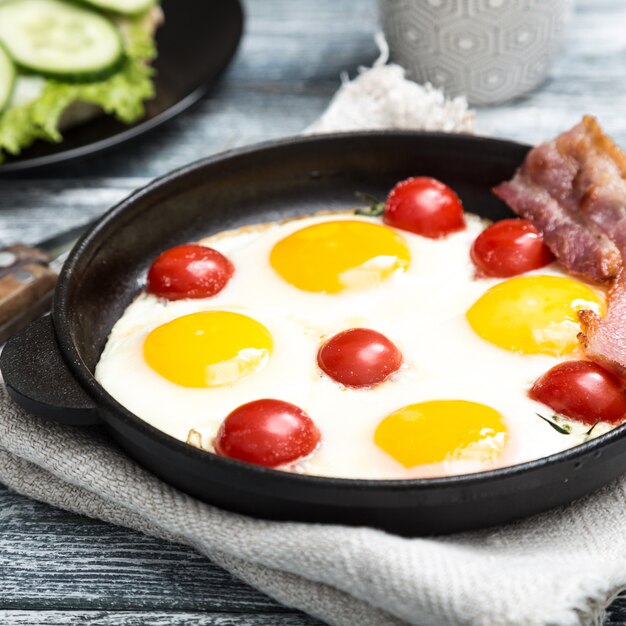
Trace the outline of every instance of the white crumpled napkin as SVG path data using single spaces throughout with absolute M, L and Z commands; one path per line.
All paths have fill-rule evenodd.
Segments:
M 388 64 L 389 50 L 383 35 L 379 33 L 375 38 L 381 53 L 371 69 L 361 69 L 358 76 L 351 83 L 346 76 L 342 76 L 342 85 L 321 117 L 304 132 L 308 134 L 339 131 L 406 129 L 451 132 L 473 132 L 474 114 L 468 110 L 466 98 L 447 99 L 442 92 L 428 84 L 424 86 L 405 79 L 405 70 L 397 64 Z
M 261 521 L 216 509 L 177 491 L 137 465 L 113 444 L 102 429 L 66 427 L 28 415 L 15 406 L 0 387 L 0 481 L 19 492 L 59 507 L 126 526 L 155 536 L 190 545 L 238 577 L 285 604 L 303 610 L 332 624 L 345 626 L 454 625 L 515 626 L 548 624 L 560 626 L 598 623 L 608 602 L 626 583 L 626 478 L 571 506 L 503 528 L 439 538 L 401 538 L 374 529 Z M 400 67 L 380 64 L 343 86 L 313 131 L 390 127 L 471 130 L 472 118 L 462 100 L 445 101 L 440 93 L 405 81 Z

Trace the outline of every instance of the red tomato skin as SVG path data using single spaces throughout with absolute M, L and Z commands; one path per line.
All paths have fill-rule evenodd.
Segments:
M 322 345 L 318 352 L 318 366 L 331 378 L 348 387 L 370 387 L 383 381 L 399 369 L 402 363 L 402 355 L 398 348 L 386 337 L 374 330 L 363 328 L 353 328 L 339 333 Z
M 206 298 L 216 295 L 224 288 L 234 273 L 234 266 L 226 257 L 216 250 L 196 244 L 185 244 L 165 250 L 153 263 L 148 271 L 147 286 L 148 293 L 170 300 Z
M 436 239 L 465 228 L 465 221 L 463 208 L 460 200 L 451 188 L 436 179 L 428 177 L 412 177 L 400 182 L 393 187 L 386 201 L 383 216 L 383 222 L 387 225 L 426 237 Z
M 216 452 L 223 456 L 268 467 L 276 467 L 290 463 L 309 455 L 316 449 L 320 442 L 320 433 L 314 422 L 302 409 L 290 403 L 274 399 L 260 399 L 240 406 L 231 412 L 224 420 L 218 432 L 214 445 Z
M 553 261 L 555 257 L 545 244 L 539 231 L 527 220 L 523 219 L 512 218 L 496 222 L 485 229 L 476 239 L 471 249 L 471 258 L 481 276 L 506 278 L 522 274 L 545 266 Z
M 622 421 L 626 416 L 626 394 L 620 381 L 610 373 L 591 361 L 573 360 L 559 364 L 550 369 L 535 382 L 529 394 L 531 398 L 547 405 L 557 413 L 592 426 L 598 419 L 612 424 Z

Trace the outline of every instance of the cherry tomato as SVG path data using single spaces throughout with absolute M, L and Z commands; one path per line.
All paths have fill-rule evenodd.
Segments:
M 220 455 L 269 467 L 275 467 L 291 463 L 312 453 L 319 444 L 320 434 L 312 419 L 299 407 L 284 401 L 272 399 L 260 399 L 240 406 L 230 413 L 222 423 L 215 441 L 216 452 Z
M 402 354 L 398 349 L 387 337 L 373 330 L 364 328 L 354 328 L 339 333 L 326 342 L 320 349 L 318 353 L 318 365 L 329 376 L 338 382 L 350 387 L 368 387 L 381 382 L 399 369 L 402 363 Z
M 172 300 L 176 300 L 188 298 L 204 298 L 213 296 L 222 290 L 233 275 L 234 267 L 230 261 L 218 251 L 208 247 L 195 244 L 186 244 L 171 248 L 162 253 L 153 263 L 148 272 L 147 291 L 157 296 Z
M 554 256 L 544 243 L 541 235 L 538 231 L 528 220 L 512 218 L 499 221 L 489 226 L 477 237 L 471 249 L 471 258 L 481 274 L 485 276 L 505 278 L 521 274 L 544 266 L 554 261 Z
M 454 192 L 447 186 L 434 178 L 426 177 L 412 177 L 400 182 L 394 186 L 389 195 L 386 202 L 383 215 L 383 222 L 391 226 L 430 238 L 441 238 L 453 232 L 461 230 L 465 227 L 465 222 L 462 204 Z
M 535 382 L 530 392 L 530 397 L 548 406 L 556 412 L 572 419 L 591 425 L 599 419 L 611 423 L 620 422 L 626 415 L 626 393 L 618 379 L 595 363 L 588 361 L 575 360 L 562 363 L 552 368 Z

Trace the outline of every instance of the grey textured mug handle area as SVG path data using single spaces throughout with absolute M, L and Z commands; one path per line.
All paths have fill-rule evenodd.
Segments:
M 496 104 L 518 97 L 534 89 L 544 81 L 559 50 L 570 4 L 569 0 L 379 0 L 381 20 L 393 61 L 406 68 L 408 77 L 420 83 L 428 82 L 445 90 L 448 96 L 465 95 L 473 105 Z

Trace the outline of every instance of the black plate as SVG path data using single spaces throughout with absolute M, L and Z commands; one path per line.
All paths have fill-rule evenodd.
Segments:
M 529 147 L 509 142 L 467 136 L 393 132 L 375 132 L 294 139 L 211 157 L 170 174 L 129 197 L 103 217 L 75 247 L 58 282 L 52 316 L 36 322 L 8 343 L 0 358 L 0 368 L 11 395 L 26 408 L 48 419 L 77 424 L 103 423 L 118 443 L 134 458 L 163 479 L 194 496 L 227 509 L 266 518 L 375 526 L 407 534 L 451 532 L 506 522 L 574 500 L 626 471 L 626 425 L 571 450 L 519 465 L 465 476 L 415 480 L 348 480 L 298 475 L 246 464 L 195 449 L 156 430 L 121 406 L 95 380 L 92 373 L 112 326 L 135 295 L 149 265 L 162 249 L 228 228 L 327 209 L 337 210 L 355 207 L 355 190 L 383 197 L 395 182 L 414 174 L 434 176 L 453 186 L 469 211 L 497 220 L 511 215 L 507 208 L 489 191 L 493 185 L 512 176 Z
M 166 22 L 158 29 L 156 37 L 159 55 L 153 64 L 157 72 L 155 77 L 156 97 L 146 104 L 146 115 L 142 120 L 129 126 L 109 116 L 103 116 L 65 132 L 63 141 L 57 144 L 39 141 L 16 157 L 10 157 L 0 167 L 0 174 L 29 171 L 88 156 L 110 148 L 151 130 L 178 115 L 198 100 L 211 86 L 232 59 L 241 37 L 243 26 L 243 12 L 239 0 L 161 0 Z

